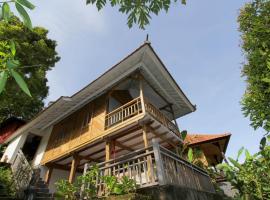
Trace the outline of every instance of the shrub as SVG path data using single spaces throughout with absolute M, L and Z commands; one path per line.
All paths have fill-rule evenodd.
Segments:
M 224 171 L 226 177 L 231 183 L 233 187 L 239 191 L 239 198 L 244 199 L 260 200 L 263 199 L 270 199 L 270 144 L 269 146 L 270 140 L 270 136 L 268 136 L 268 144 L 261 150 L 257 154 L 252 155 L 245 149 L 245 159 L 243 163 L 239 163 L 238 159 L 243 152 L 245 148 L 241 148 L 238 153 L 237 159 L 229 158 L 230 163 L 226 165 L 226 163 L 218 165 L 218 168 Z
M 0 188 L 1 194 L 6 195 L 11 197 L 15 196 L 15 187 L 14 189 L 13 184 L 12 173 L 10 169 L 5 167 L 0 167 Z

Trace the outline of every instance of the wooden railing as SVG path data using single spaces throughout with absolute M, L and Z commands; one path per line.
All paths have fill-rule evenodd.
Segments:
M 169 120 L 163 113 L 147 100 L 145 100 L 145 110 L 156 119 L 165 126 L 179 137 L 180 137 L 180 134 L 178 129 L 176 125 Z
M 134 99 L 131 101 L 116 109 L 109 113 L 105 116 L 105 129 L 107 129 L 128 119 L 142 112 L 142 109 L 141 100 L 138 96 L 138 98 Z
M 194 165 L 183 159 L 182 159 L 176 154 L 161 146 L 159 146 L 160 154 L 162 162 L 164 175 L 163 173 L 163 175 L 165 180 L 166 180 L 166 184 L 174 184 L 202 191 L 213 192 L 215 191 L 210 178 L 206 171 Z
M 204 170 L 188 162 L 169 150 L 161 146 L 153 139 L 153 146 L 138 150 L 118 158 L 98 164 L 99 170 L 99 174 L 96 179 L 96 185 L 98 196 L 103 196 L 106 190 L 106 186 L 104 182 L 100 177 L 107 175 L 115 176 L 117 179 L 121 180 L 123 176 L 127 176 L 129 178 L 134 180 L 139 188 L 147 187 L 155 185 L 165 185 L 170 184 L 202 191 L 213 192 L 215 191 L 209 176 Z M 84 173 L 92 169 L 89 164 L 85 164 Z M 88 185 L 86 182 L 82 190 L 86 190 Z
M 105 116 L 105 129 L 107 129 L 116 125 L 139 114 L 140 113 L 142 113 L 142 106 L 141 99 L 142 98 L 138 97 L 118 108 L 109 113 Z M 145 111 L 147 112 L 165 126 L 179 137 L 180 137 L 180 134 L 178 129 L 176 125 L 172 122 L 158 109 L 152 104 L 149 101 L 145 100 Z

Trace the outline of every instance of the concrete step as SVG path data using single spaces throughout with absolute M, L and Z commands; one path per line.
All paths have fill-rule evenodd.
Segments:
M 47 187 L 45 188 L 35 188 L 35 191 L 38 192 L 45 193 L 49 193 L 49 189 Z
M 54 200 L 54 198 L 52 197 L 35 197 L 34 200 Z
M 49 193 L 36 192 L 35 195 L 36 193 L 36 197 L 51 197 L 53 196 Z

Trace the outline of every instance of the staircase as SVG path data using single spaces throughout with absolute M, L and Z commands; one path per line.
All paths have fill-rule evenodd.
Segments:
M 53 200 L 53 196 L 49 191 L 48 186 L 40 177 L 39 179 L 34 186 L 30 186 L 28 190 L 26 191 L 26 195 L 28 199 L 39 200 Z
M 17 190 L 16 195 L 21 199 L 33 200 L 37 199 L 44 200 L 48 200 L 53 199 L 52 195 L 49 191 L 48 186 L 40 177 L 40 170 L 39 168 L 35 169 L 33 169 L 25 157 L 22 151 L 20 150 L 19 150 L 16 156 L 14 161 L 11 165 L 11 169 L 13 174 L 14 184 Z M 2 200 L 1 197 L 0 200 Z

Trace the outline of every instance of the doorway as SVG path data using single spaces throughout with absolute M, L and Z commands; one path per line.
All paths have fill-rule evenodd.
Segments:
M 27 137 L 25 142 L 22 148 L 22 152 L 23 152 L 25 156 L 29 163 L 30 162 L 34 159 L 34 158 L 40 143 L 42 137 L 40 136 L 35 135 L 30 133 Z

